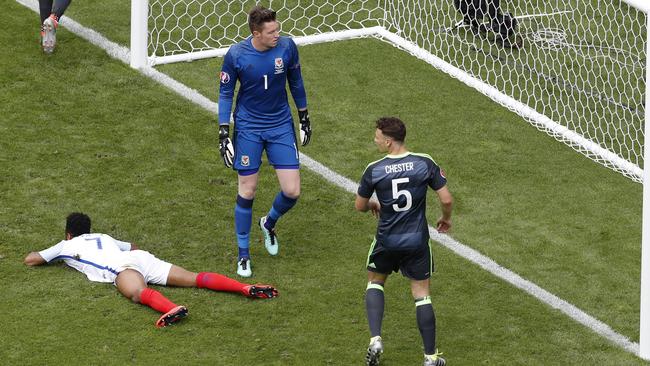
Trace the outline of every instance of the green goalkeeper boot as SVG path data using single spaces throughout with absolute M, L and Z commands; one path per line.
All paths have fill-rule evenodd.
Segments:
M 265 246 L 266 249 L 270 255 L 274 256 L 278 254 L 279 245 L 276 234 L 274 229 L 268 229 L 264 226 L 266 222 L 268 217 L 264 216 L 260 218 L 259 223 L 260 228 L 264 236 Z

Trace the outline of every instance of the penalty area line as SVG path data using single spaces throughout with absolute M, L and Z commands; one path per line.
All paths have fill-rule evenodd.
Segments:
M 496 276 L 527 293 L 553 308 L 560 311 L 572 319 L 625 350 L 639 356 L 639 344 L 614 331 L 611 327 L 586 313 L 582 310 L 511 271 L 501 266 L 490 258 L 444 234 L 438 233 L 433 227 L 429 226 L 429 232 L 432 239 L 441 245 Z M 62 16 L 60 25 L 94 45 L 104 50 L 112 57 L 128 65 L 130 61 L 130 50 L 125 47 L 111 41 L 98 32 L 83 26 L 67 16 Z M 196 104 L 213 113 L 217 112 L 217 104 L 204 96 L 194 89 L 190 88 L 167 75 L 150 67 L 146 67 L 138 70 L 144 75 L 156 81 L 191 102 Z M 322 177 L 332 184 L 352 194 L 356 194 L 357 184 L 351 180 L 337 173 L 301 152 L 300 156 L 301 164 Z M 18 3 L 38 13 L 39 9 L 38 0 L 14 0 Z

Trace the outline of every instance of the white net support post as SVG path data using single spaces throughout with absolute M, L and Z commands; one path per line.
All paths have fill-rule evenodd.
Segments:
M 641 257 L 641 282 L 640 305 L 640 325 L 639 356 L 646 360 L 650 360 L 650 166 L 644 167 L 643 178 L 642 236 Z M 647 87 L 650 83 L 650 42 L 650 5 L 646 2 L 646 22 L 648 32 L 646 42 L 646 81 L 645 104 L 645 137 L 650 136 L 650 95 Z M 644 144 L 644 162 L 650 161 L 650 144 Z
M 132 68 L 139 69 L 148 66 L 148 25 L 149 5 L 148 0 L 131 0 L 131 23 L 130 46 L 130 65 Z

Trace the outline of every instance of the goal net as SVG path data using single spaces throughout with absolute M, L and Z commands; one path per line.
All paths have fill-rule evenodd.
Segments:
M 148 32 L 147 58 L 150 65 L 224 55 L 229 46 L 248 36 L 247 11 L 257 3 L 277 10 L 283 34 L 296 37 L 297 44 L 372 35 L 388 41 L 483 92 L 494 100 L 521 115 L 533 125 L 594 160 L 638 182 L 642 181 L 645 75 L 647 28 L 645 13 L 619 0 L 501 0 L 468 0 L 276 0 L 254 1 L 216 0 L 149 0 L 146 20 Z
M 275 0 L 253 1 L 218 0 L 150 0 L 148 12 L 149 43 L 148 48 L 150 59 L 156 64 L 223 55 L 229 46 L 236 43 L 250 35 L 247 20 L 247 13 L 254 5 L 259 4 L 275 10 L 281 25 L 282 34 L 302 38 L 312 36 L 325 35 L 324 40 L 331 40 L 368 35 L 367 30 L 379 25 L 379 20 L 383 15 L 379 0 Z
M 429 60 L 436 66 L 469 83 L 499 103 L 522 115 L 533 125 L 591 158 L 639 182 L 642 178 L 644 119 L 645 112 L 646 14 L 624 3 L 617 1 L 512 0 L 502 1 L 498 9 L 490 8 L 491 1 L 461 0 L 397 0 L 388 2 L 386 29 L 402 39 L 394 40 L 417 56 Z M 483 15 L 475 3 L 484 3 Z

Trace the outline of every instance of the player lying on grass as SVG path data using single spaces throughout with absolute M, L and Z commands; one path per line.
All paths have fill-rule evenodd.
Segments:
M 144 304 L 163 314 L 155 324 L 158 328 L 172 324 L 188 315 L 187 307 L 176 305 L 156 290 L 146 287 L 149 283 L 159 285 L 206 288 L 216 291 L 237 292 L 252 298 L 272 298 L 278 296 L 277 290 L 271 286 L 258 284 L 254 285 L 245 284 L 217 273 L 205 272 L 195 273 L 161 260 L 146 251 L 140 250 L 133 244 L 117 240 L 105 234 L 91 233 L 91 219 L 83 213 L 72 213 L 67 217 L 65 239 L 57 244 L 42 251 L 29 253 L 24 260 L 25 265 L 36 266 L 62 259 L 69 266 L 85 274 L 89 280 L 97 282 L 111 282 L 115 284 L 119 292 L 136 303 Z

